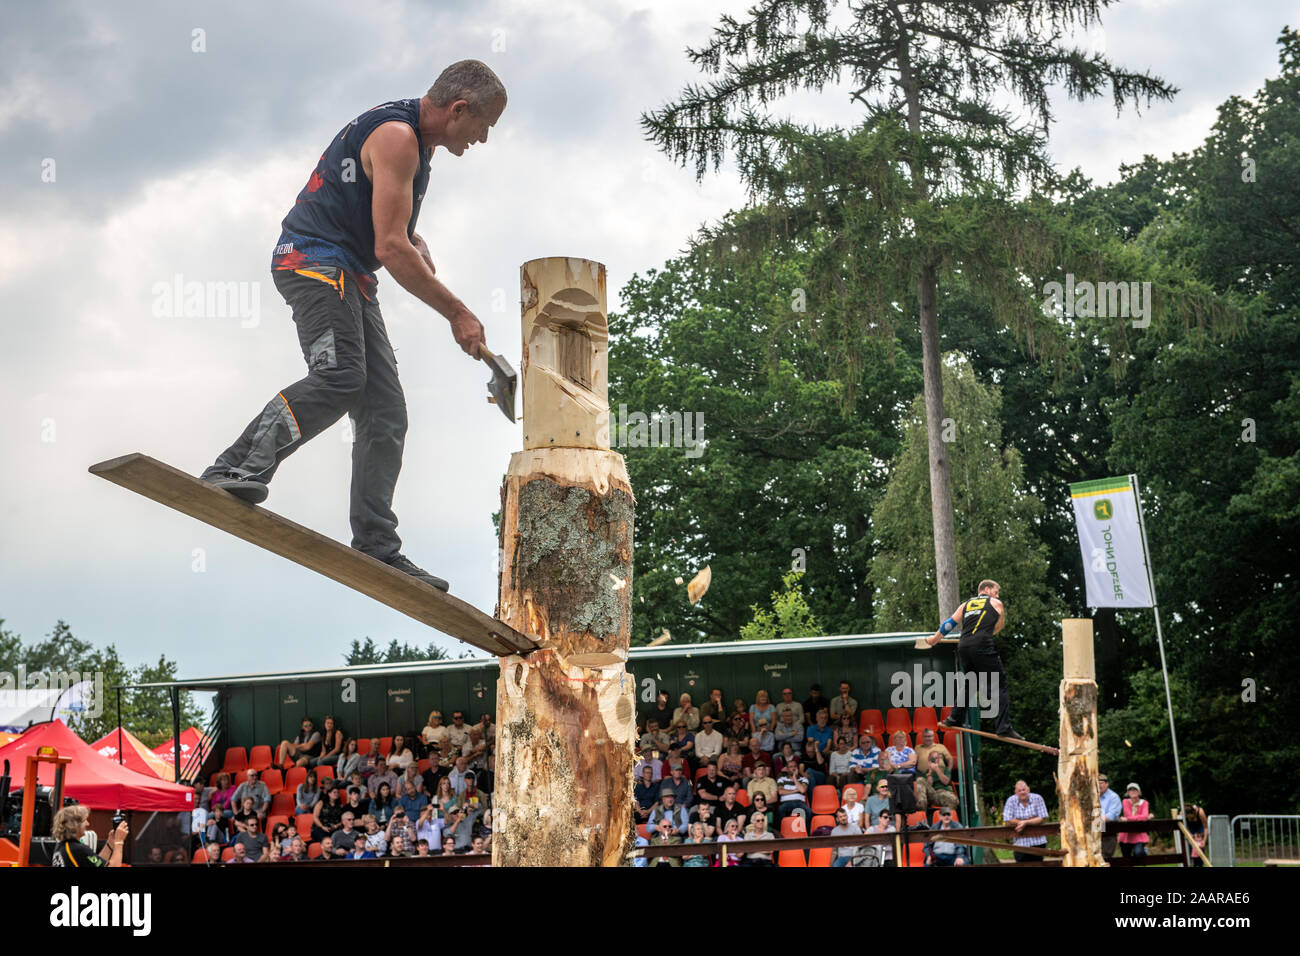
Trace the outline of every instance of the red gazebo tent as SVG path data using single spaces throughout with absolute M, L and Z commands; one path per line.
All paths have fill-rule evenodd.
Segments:
M 101 755 L 134 771 L 165 780 L 174 781 L 175 771 L 173 766 L 150 750 L 146 745 L 125 728 L 119 728 L 106 734 L 89 746 Z
M 198 729 L 193 726 L 181 732 L 180 738 L 181 764 L 183 769 L 190 764 L 190 756 L 197 750 L 202 749 L 203 756 L 199 760 L 205 760 L 212 746 L 212 740 L 204 737 Z M 176 737 L 156 747 L 151 752 L 159 757 L 170 767 L 174 767 L 174 750 Z
M 106 759 L 83 741 L 59 720 L 34 725 L 18 738 L 0 749 L 0 761 L 9 760 L 11 767 L 11 790 L 22 786 L 26 769 L 26 757 L 44 746 L 54 747 L 60 755 L 74 758 L 65 770 L 64 793 L 92 810 L 183 811 L 193 810 L 193 790 L 142 774 Z M 41 764 L 37 781 L 44 786 L 53 786 L 55 769 L 48 764 Z

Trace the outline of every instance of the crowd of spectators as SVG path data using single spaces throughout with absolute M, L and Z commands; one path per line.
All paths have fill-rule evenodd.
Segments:
M 311 859 L 344 860 L 487 853 L 491 850 L 495 733 L 490 714 L 483 714 L 477 724 L 466 724 L 464 711 L 454 710 L 447 725 L 436 708 L 419 734 L 397 734 L 389 740 L 349 736 L 330 715 L 323 718 L 321 730 L 306 716 L 297 735 L 272 750 L 277 792 L 268 787 L 263 770 L 251 768 L 233 774 L 223 769 L 195 787 L 195 808 L 190 817 L 195 861 L 234 863 L 269 863 Z

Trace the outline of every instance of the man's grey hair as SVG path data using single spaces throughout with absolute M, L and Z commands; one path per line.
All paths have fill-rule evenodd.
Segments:
M 467 59 L 452 64 L 443 71 L 427 92 L 435 107 L 444 107 L 458 100 L 466 100 L 471 113 L 481 114 L 498 101 L 504 103 L 507 97 L 504 85 L 494 72 L 482 61 Z

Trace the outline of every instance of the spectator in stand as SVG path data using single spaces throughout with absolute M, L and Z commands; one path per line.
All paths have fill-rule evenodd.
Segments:
M 324 791 L 324 795 L 314 808 L 311 833 L 313 841 L 319 841 L 323 836 L 331 834 L 342 826 L 342 817 L 345 807 L 343 802 L 340 798 L 340 792 L 337 786 L 331 786 Z
M 760 749 L 769 754 L 775 750 L 776 745 L 774 735 L 770 729 L 771 725 L 767 718 L 760 718 L 755 725 L 755 730 L 751 738 L 751 745 L 754 738 L 758 739 Z
M 939 752 L 943 758 L 945 769 L 951 772 L 955 762 L 954 756 L 945 745 L 938 743 L 935 731 L 931 728 L 925 728 L 919 732 L 919 742 L 916 748 L 918 773 L 929 767 L 928 756 L 931 751 Z
M 653 779 L 657 781 L 663 778 L 663 761 L 655 755 L 661 752 L 656 750 L 637 750 L 638 757 L 637 762 L 634 766 L 634 777 L 639 777 L 643 768 L 647 767 L 651 769 Z
M 668 788 L 673 790 L 677 807 L 689 808 L 694 801 L 694 790 L 692 782 L 683 771 L 683 766 L 674 766 L 670 776 L 662 781 L 660 789 Z
M 802 748 L 805 734 L 803 723 L 796 718 L 796 714 L 793 708 L 782 709 L 778 703 L 778 722 L 773 733 L 775 743 L 778 749 L 788 742 L 797 750 Z M 795 703 L 793 707 L 799 707 Z M 788 689 L 785 693 L 789 693 Z
M 716 839 L 718 843 L 729 843 L 742 841 L 744 838 L 741 833 L 738 820 L 732 819 L 727 825 L 720 835 Z M 738 855 L 734 853 L 727 853 L 727 865 L 732 866 L 739 865 L 740 859 Z
M 418 791 L 413 781 L 405 780 L 403 786 L 403 792 L 396 802 L 404 809 L 408 819 L 418 819 L 421 813 L 428 804 L 428 796 Z
M 946 841 L 936 841 L 925 845 L 928 851 L 925 866 L 962 866 L 967 865 L 966 846 Z M 942 830 L 961 829 L 962 825 L 954 818 L 952 810 L 944 807 L 940 812 L 940 821 L 937 829 Z
M 640 737 L 639 746 L 643 753 L 663 755 L 667 753 L 671 746 L 671 735 L 666 731 L 661 729 L 657 718 L 649 717 L 646 723 L 646 732 Z
M 712 842 L 706 835 L 704 825 L 698 821 L 690 824 L 689 835 L 684 842 L 688 844 L 703 844 Z M 682 857 L 681 866 L 686 867 L 709 867 L 711 863 L 711 858 L 705 855 Z
M 720 774 L 716 763 L 710 763 L 705 769 L 705 775 L 695 782 L 695 797 L 701 804 L 711 804 L 714 810 L 718 809 L 718 804 L 722 803 L 723 793 L 732 782 Z
M 829 700 L 823 696 L 820 684 L 813 684 L 810 688 L 810 696 L 802 704 L 805 727 L 816 719 L 817 712 L 826 707 L 829 715 Z
M 763 795 L 769 804 L 775 804 L 777 800 L 777 789 L 774 775 L 770 773 L 767 764 L 760 762 L 756 762 L 753 768 L 754 776 L 747 781 L 746 790 L 752 796 Z
M 442 722 L 442 715 L 440 709 L 435 709 L 430 712 L 427 723 L 421 732 L 421 739 L 424 744 L 431 763 L 436 762 L 436 758 L 440 757 L 443 749 L 448 739 L 448 729 Z
M 229 862 L 233 864 L 256 863 L 258 859 L 248 855 L 245 846 L 239 843 L 232 844 L 232 856 Z
M 388 854 L 388 858 L 402 858 L 408 856 L 408 845 L 403 837 L 399 835 L 393 837 L 389 844 Z
M 420 839 L 417 843 L 415 857 L 428 857 L 432 855 L 430 849 L 432 844 L 428 840 Z
M 834 730 L 829 724 L 829 711 L 824 707 L 815 713 L 815 724 L 805 729 L 805 742 L 812 741 L 816 744 L 818 753 L 824 757 L 831 751 L 834 734 Z
M 319 755 L 309 758 L 309 766 L 332 766 L 336 765 L 343 750 L 344 737 L 333 716 L 326 716 L 323 720 L 323 732 Z M 340 773 L 336 776 L 346 779 L 346 774 Z
M 649 827 L 652 831 L 658 828 L 661 817 L 671 821 L 678 835 L 684 837 L 688 829 L 689 817 L 685 808 L 677 807 L 673 792 L 670 788 L 663 788 L 660 793 L 660 800 L 652 809 L 647 822 Z
M 813 786 L 825 785 L 827 778 L 827 761 L 818 747 L 816 741 L 810 738 L 805 741 L 805 751 L 799 761 L 801 768 L 811 781 Z
M 370 795 L 373 799 L 378 793 L 380 787 L 384 785 L 388 786 L 390 793 L 395 792 L 398 785 L 398 777 L 380 757 L 381 763 L 379 769 L 368 778 L 367 785 Z
M 1020 779 L 1015 785 L 1015 793 L 1005 801 L 1003 813 L 1003 822 L 1014 826 L 1017 834 L 1021 834 L 1026 826 L 1033 826 L 1046 822 L 1048 814 L 1045 803 L 1040 795 L 1031 792 L 1026 782 Z M 1013 841 L 1016 846 L 1035 847 L 1046 846 L 1047 840 L 1045 835 L 1035 836 L 1017 835 Z M 1017 862 L 1039 862 L 1042 858 L 1035 854 L 1027 853 L 1016 850 L 1012 853 Z
M 1121 819 L 1123 811 L 1122 802 L 1117 793 L 1109 788 L 1108 778 L 1106 774 L 1099 774 L 1100 807 L 1103 818 L 1103 831 L 1101 839 L 1101 851 L 1104 858 L 1113 857 L 1117 844 L 1117 832 L 1108 825 L 1112 822 L 1117 822 Z
M 359 822 L 364 814 L 368 812 L 370 799 L 362 796 L 362 788 L 358 787 L 348 787 L 346 809 L 350 811 L 354 814 L 355 819 Z
M 209 842 L 205 845 L 206 861 L 207 865 L 221 865 L 222 847 L 216 843 Z
M 267 862 L 269 855 L 269 841 L 261 831 L 259 817 L 253 814 L 242 825 L 242 830 L 234 838 L 233 845 L 237 847 L 242 846 L 250 862 Z
M 699 729 L 701 722 L 701 714 L 699 708 L 693 706 L 691 695 L 683 692 L 680 697 L 678 706 L 671 717 L 673 725 L 682 724 L 686 730 L 692 733 Z
M 364 755 L 359 753 L 357 738 L 346 738 L 341 755 L 335 765 L 335 774 L 338 779 L 349 780 L 354 772 L 360 774 L 364 766 Z
M 896 833 L 896 828 L 890 821 L 888 813 L 880 813 L 874 826 L 867 832 L 874 833 Z M 888 867 L 895 866 L 892 843 L 874 847 L 875 853 L 882 861 L 881 865 Z
M 370 777 L 377 773 L 387 772 L 387 763 L 381 752 L 381 740 L 377 737 L 372 737 L 365 757 L 362 769 L 364 775 L 368 782 Z
M 250 818 L 259 819 L 255 805 L 254 798 L 246 795 L 243 799 L 242 805 L 232 818 L 236 828 L 236 832 L 241 831 L 246 823 Z
M 472 838 L 470 847 L 468 851 L 468 855 L 480 855 L 488 852 L 487 842 L 484 836 L 475 834 Z
M 687 730 L 687 725 L 683 722 L 678 722 L 673 725 L 672 734 L 670 738 L 670 758 L 672 750 L 676 750 L 681 759 L 685 761 L 688 777 L 696 766 L 695 749 L 695 735 Z M 673 765 L 671 758 L 669 764 L 670 770 Z
M 279 745 L 276 766 L 282 767 L 291 766 L 308 766 L 312 758 L 319 755 L 321 749 L 322 737 L 309 718 L 303 717 L 300 733 L 291 741 L 283 739 Z
M 391 819 L 397 806 L 393 791 L 388 782 L 384 781 L 379 786 L 375 795 L 371 798 L 369 810 L 374 815 L 381 826 L 387 826 Z
M 875 821 L 881 814 L 888 814 L 890 810 L 890 785 L 888 779 L 879 779 L 875 785 L 875 793 L 869 796 L 865 802 L 865 809 L 867 822 Z
M 496 727 L 492 719 L 492 715 L 487 712 L 482 712 L 478 725 L 483 738 L 488 744 L 489 751 L 493 750 L 495 746 L 496 732 Z
M 776 727 L 779 728 L 783 722 L 785 713 L 791 714 L 790 723 L 802 726 L 805 720 L 803 707 L 801 703 L 794 700 L 793 688 L 786 687 L 781 690 L 781 700 L 775 704 L 777 715 Z
M 778 822 L 795 813 L 803 816 L 805 825 L 810 818 L 807 796 L 810 790 L 808 777 L 800 773 L 797 768 L 787 765 L 776 782 L 780 802 L 777 810 Z
M 715 722 L 714 717 L 710 715 L 702 715 L 701 720 L 702 730 L 694 735 L 694 750 L 697 766 L 705 766 L 709 760 L 717 759 L 725 750 L 725 737 L 714 728 Z
M 323 861 L 331 861 L 337 858 L 333 855 L 333 844 L 332 837 L 327 835 L 319 841 L 321 851 L 319 859 Z
M 791 743 L 786 743 L 782 745 L 780 753 L 774 757 L 773 766 L 773 770 L 774 776 L 779 776 L 786 766 L 791 765 L 797 765 L 799 760 L 799 751 L 803 747 L 795 748 Z
M 937 806 L 943 808 L 955 809 L 960 801 L 953 789 L 951 776 L 945 763 L 943 755 L 938 749 L 931 749 L 928 755 L 929 765 L 916 775 L 915 791 L 918 804 L 923 808 Z
M 359 841 L 355 843 L 352 850 L 346 854 L 345 859 L 351 860 L 370 859 L 375 859 L 377 854 L 367 849 L 364 843 Z
M 460 799 L 460 804 L 468 811 L 483 811 L 487 805 L 487 797 L 477 789 L 477 779 L 473 771 L 468 771 L 465 776 L 465 790 Z
M 744 773 L 744 761 L 738 741 L 733 739 L 728 741 L 727 748 L 723 755 L 719 757 L 717 763 L 718 775 L 726 782 L 739 786 L 743 779 Z
M 758 816 L 763 816 L 766 820 L 766 825 L 769 830 L 775 829 L 776 823 L 776 813 L 770 808 L 774 801 L 769 801 L 765 793 L 759 792 L 752 795 L 751 803 L 748 814 L 751 821 Z
M 230 774 L 223 772 L 216 774 L 216 779 L 213 790 L 209 797 L 209 805 L 214 814 L 219 814 L 226 818 L 233 817 L 234 809 L 232 803 L 236 788 L 231 783 Z
M 856 722 L 858 710 L 858 702 L 851 695 L 851 685 L 849 681 L 843 679 L 839 684 L 839 695 L 831 700 L 829 707 L 830 716 L 838 722 L 841 715 L 847 715 Z
M 858 735 L 854 719 L 845 714 L 841 714 L 834 726 L 834 732 L 832 740 L 832 750 L 838 747 L 838 743 L 842 738 L 846 741 L 850 750 L 857 745 Z
M 241 807 L 245 798 L 252 797 L 254 801 L 254 807 L 259 817 L 264 819 L 270 806 L 271 796 L 267 787 L 260 779 L 259 771 L 249 769 L 247 780 L 236 789 L 234 795 L 234 803 Z
M 670 818 L 665 816 L 658 819 L 654 826 L 650 827 L 652 835 L 648 843 L 650 847 L 680 845 L 683 841 L 682 835 L 676 831 Z M 680 857 L 670 856 L 650 857 L 649 865 L 653 867 L 680 867 L 682 862 Z
M 1150 815 L 1150 804 L 1142 798 L 1139 785 L 1132 781 L 1126 788 L 1127 795 L 1122 804 L 1122 819 L 1126 821 L 1139 821 L 1148 819 Z M 1125 832 L 1118 835 L 1119 846 L 1124 857 L 1146 857 L 1149 834 L 1145 832 Z
M 405 847 L 413 847 L 418 837 L 416 821 L 410 817 L 402 806 L 398 805 L 394 807 L 391 817 L 386 828 L 386 836 L 391 849 L 395 840 L 401 839 Z
M 307 846 L 300 835 L 294 835 L 289 842 L 289 849 L 287 853 L 282 853 L 281 861 L 299 861 L 306 860 L 308 856 Z
M 445 818 L 450 808 L 458 804 L 458 800 L 448 776 L 439 777 L 434 795 L 431 799 L 430 805 L 438 811 L 439 816 Z M 436 848 L 439 844 L 435 842 L 430 845 Z
M 450 832 L 454 839 L 455 851 L 461 853 L 467 851 L 472 844 L 475 827 L 480 813 L 476 810 L 458 807 L 453 809 L 451 817 L 444 823 L 444 832 Z
M 364 847 L 378 856 L 383 856 L 387 851 L 387 834 L 380 826 L 378 821 L 374 815 L 369 813 L 364 815 L 362 819 L 364 834 Z
M 393 737 L 392 746 L 386 760 L 389 770 L 399 776 L 404 773 L 407 767 L 417 762 L 403 735 L 398 734 Z M 394 783 L 395 790 L 398 784 Z
M 729 719 L 729 724 L 722 729 L 726 743 L 735 742 L 740 749 L 748 748 L 749 734 L 748 713 L 732 713 Z
M 865 816 L 865 805 L 858 801 L 857 789 L 852 786 L 843 791 L 844 802 L 841 808 L 845 813 L 848 821 L 860 827 L 866 822 Z
M 462 749 L 462 755 L 465 759 L 468 769 L 478 772 L 486 768 L 488 745 L 487 739 L 483 735 L 481 726 L 477 724 L 470 727 L 469 732 L 469 738 Z
M 455 854 L 455 840 L 453 836 L 449 834 L 444 834 L 438 852 L 433 855 L 450 856 Z
M 292 840 L 296 833 L 295 831 L 291 831 L 288 825 L 283 822 L 277 822 L 272 829 L 269 838 L 269 842 L 273 845 L 278 846 L 282 855 L 287 855 L 290 849 Z
M 772 759 L 771 754 L 761 748 L 759 735 L 756 734 L 750 738 L 750 745 L 748 751 L 742 756 L 742 773 L 743 783 L 747 787 L 750 780 L 754 775 L 754 770 L 757 765 L 765 765 L 770 772 L 772 768 Z
M 776 717 L 775 707 L 771 702 L 767 690 L 761 689 L 756 692 L 756 701 L 748 710 L 750 728 L 757 728 L 760 720 L 765 720 L 769 728 L 774 724 Z
M 745 829 L 745 839 L 761 841 L 775 840 L 775 836 L 767 828 L 767 821 L 765 816 L 756 816 L 749 827 Z M 771 867 L 775 865 L 771 851 L 765 852 L 750 851 L 744 855 L 740 865 L 747 866 Z
M 694 772 L 692 765 L 681 753 L 675 745 L 668 752 L 667 757 L 663 760 L 661 769 L 662 779 L 668 779 L 674 769 L 680 769 L 683 775 L 689 779 L 693 778 Z
M 732 701 L 732 707 L 729 719 L 733 720 L 737 716 L 743 717 L 744 722 L 744 726 L 747 732 L 752 725 L 750 721 L 750 710 L 746 705 L 743 699 L 737 698 Z
M 837 809 L 835 817 L 836 823 L 831 832 L 831 836 L 846 836 L 859 835 L 863 832 L 859 823 L 850 817 L 847 806 Z M 851 866 L 855 854 L 858 850 L 858 846 L 837 846 L 832 859 L 832 867 L 844 867 Z M 860 812 L 861 806 L 855 805 Z
M 363 833 L 356 828 L 356 819 L 351 810 L 345 810 L 342 816 L 342 826 L 331 834 L 333 842 L 333 852 L 336 857 L 345 857 L 359 841 L 364 845 Z
M 727 721 L 727 711 L 724 700 L 722 688 L 712 688 L 708 699 L 700 708 L 702 722 L 705 717 L 710 717 L 716 725 Z
M 891 746 L 887 749 L 886 754 L 892 768 L 890 772 L 895 774 L 904 773 L 911 775 L 915 775 L 917 771 L 917 757 L 916 752 L 908 743 L 908 737 L 906 733 L 900 730 L 893 733 Z
M 723 797 L 716 807 L 717 824 L 724 827 L 726 822 L 733 817 L 738 818 L 743 829 L 748 818 L 748 810 L 737 801 L 737 788 L 733 786 L 727 786 L 724 791 Z
M 706 836 L 711 840 L 715 839 L 721 831 L 718 827 L 714 804 L 706 803 L 697 803 L 690 812 L 689 818 L 690 822 L 700 824 L 705 827 Z
M 395 791 L 404 793 L 406 784 L 409 783 L 414 786 L 417 793 L 423 793 L 427 797 L 429 792 L 425 790 L 424 780 L 418 768 L 418 763 L 411 763 L 406 769 L 399 779 L 397 788 L 395 786 Z
M 417 845 L 422 842 L 429 847 L 434 847 L 440 845 L 444 826 L 444 821 L 439 817 L 435 808 L 430 805 L 425 807 L 421 810 L 416 823 Z
M 637 824 L 647 823 L 650 811 L 657 802 L 660 786 L 653 778 L 651 766 L 642 765 L 640 778 L 634 786 L 634 812 Z
M 468 768 L 465 756 L 459 756 L 455 760 L 453 769 L 448 776 L 452 789 L 459 798 L 464 798 L 466 778 L 473 773 Z
M 840 791 L 847 784 L 853 782 L 852 765 L 852 759 L 849 740 L 842 736 L 838 738 L 836 750 L 831 754 L 827 764 L 827 770 L 830 782 Z
M 469 728 L 464 721 L 464 714 L 462 710 L 458 709 L 452 711 L 452 723 L 448 729 L 448 742 L 452 748 L 452 760 L 457 755 L 462 754 L 465 745 L 469 739 Z
M 862 782 L 872 789 L 876 782 L 883 777 L 883 773 L 880 769 L 880 760 L 881 752 L 874 739 L 870 734 L 865 733 L 860 736 L 858 745 L 851 753 L 851 771 L 855 782 Z
M 1182 819 L 1191 837 L 1192 845 L 1188 849 L 1194 867 L 1204 867 L 1207 850 L 1207 834 L 1208 818 L 1203 808 L 1195 803 L 1185 805 Z

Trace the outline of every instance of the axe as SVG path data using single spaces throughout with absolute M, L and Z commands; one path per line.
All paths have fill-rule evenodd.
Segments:
M 515 403 L 517 383 L 517 373 L 502 356 L 493 354 L 484 344 L 480 343 L 479 354 L 492 371 L 492 378 L 487 384 L 489 393 L 488 401 L 495 404 L 510 422 L 515 423 Z

